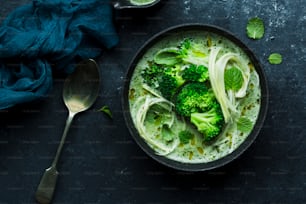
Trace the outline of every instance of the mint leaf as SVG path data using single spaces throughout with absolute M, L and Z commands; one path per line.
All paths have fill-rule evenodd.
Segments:
M 263 37 L 265 30 L 263 20 L 257 17 L 256 17 L 249 19 L 246 29 L 247 35 L 247 36 L 252 39 L 261 39 Z
M 104 113 L 110 117 L 111 118 L 113 118 L 112 112 L 110 110 L 108 106 L 104 106 L 97 111 L 99 111 Z
M 268 59 L 269 63 L 272 64 L 281 64 L 282 62 L 282 55 L 278 53 L 274 53 L 270 54 L 270 55 Z
M 242 132 L 248 132 L 252 130 L 253 125 L 252 121 L 245 117 L 240 117 L 237 121 L 237 129 L 241 131 Z
M 238 91 L 242 86 L 244 81 L 243 76 L 239 68 L 235 67 L 231 67 L 233 68 L 226 69 L 224 75 L 225 89 L 228 90 Z

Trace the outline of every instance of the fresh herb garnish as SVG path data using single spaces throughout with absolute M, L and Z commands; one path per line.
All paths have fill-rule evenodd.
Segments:
M 269 63 L 272 64 L 276 64 L 274 65 L 278 64 L 281 64 L 282 62 L 282 55 L 278 53 L 272 53 L 268 58 Z
M 252 121 L 251 122 L 248 118 L 244 117 L 240 117 L 237 121 L 237 129 L 241 131 L 242 132 L 247 132 L 251 131 L 251 130 L 253 126 Z
M 104 106 L 97 111 L 99 111 L 104 113 L 110 117 L 111 118 L 113 118 L 112 112 L 110 111 L 109 107 L 105 105 L 106 106 Z
M 252 39 L 261 39 L 263 37 L 265 30 L 264 24 L 263 20 L 257 17 L 256 17 L 249 19 L 246 29 L 247 33 L 247 36 Z
M 244 81 L 243 78 L 243 76 L 239 68 L 235 67 L 231 67 L 233 68 L 226 69 L 224 74 L 224 78 L 225 86 L 226 90 L 238 91 L 242 86 Z

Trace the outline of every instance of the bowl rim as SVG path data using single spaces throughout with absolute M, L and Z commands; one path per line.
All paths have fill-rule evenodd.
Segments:
M 259 61 L 254 54 L 243 42 L 230 32 L 214 25 L 195 23 L 189 23 L 187 24 L 182 24 L 170 27 L 159 32 L 147 40 L 138 50 L 132 59 L 125 75 L 122 96 L 122 106 L 125 122 L 134 140 L 147 155 L 165 166 L 178 170 L 195 172 L 198 171 L 203 171 L 215 169 L 225 165 L 239 157 L 244 152 L 247 150 L 257 137 L 262 127 L 266 117 L 268 109 L 269 93 L 266 75 Z M 253 64 L 255 69 L 259 76 L 261 89 L 261 102 L 258 117 L 253 129 L 243 142 L 232 152 L 219 159 L 205 163 L 184 163 L 172 160 L 163 156 L 159 156 L 155 152 L 145 141 L 139 134 L 134 124 L 130 113 L 129 100 L 129 92 L 130 80 L 136 67 L 138 62 L 148 49 L 150 49 L 154 44 L 168 35 L 175 34 L 178 32 L 188 31 L 189 30 L 200 30 L 214 33 L 229 40 L 242 49 L 249 58 Z

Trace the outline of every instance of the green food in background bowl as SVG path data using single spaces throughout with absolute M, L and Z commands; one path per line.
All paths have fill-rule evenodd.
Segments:
M 157 0 L 130 0 L 131 3 L 135 5 L 145 5 L 150 4 L 156 1 Z

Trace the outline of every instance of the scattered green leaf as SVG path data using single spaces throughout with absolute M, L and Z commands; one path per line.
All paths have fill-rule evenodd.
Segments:
M 253 126 L 253 125 L 252 121 L 245 117 L 240 117 L 237 121 L 237 129 L 241 131 L 242 132 L 247 132 L 251 131 L 251 130 Z
M 186 130 L 183 130 L 185 131 L 181 131 L 179 134 L 179 137 L 180 141 L 182 144 L 186 144 L 190 142 L 189 141 L 193 138 L 193 134 L 190 132 Z
M 235 67 L 231 67 L 233 68 L 226 69 L 224 74 L 224 78 L 225 86 L 226 90 L 238 91 L 242 86 L 244 81 L 242 73 L 239 68 Z
M 274 53 L 270 54 L 270 55 L 268 59 L 269 63 L 272 64 L 281 64 L 282 62 L 282 55 L 278 53 Z
M 257 17 L 256 17 L 249 19 L 246 29 L 247 33 L 247 36 L 252 39 L 261 39 L 263 36 L 265 31 L 264 24 L 263 20 Z
M 98 111 L 102 112 L 109 116 L 111 118 L 113 118 L 112 112 L 110 111 L 109 107 L 105 105 L 106 106 L 104 106 L 100 109 Z

